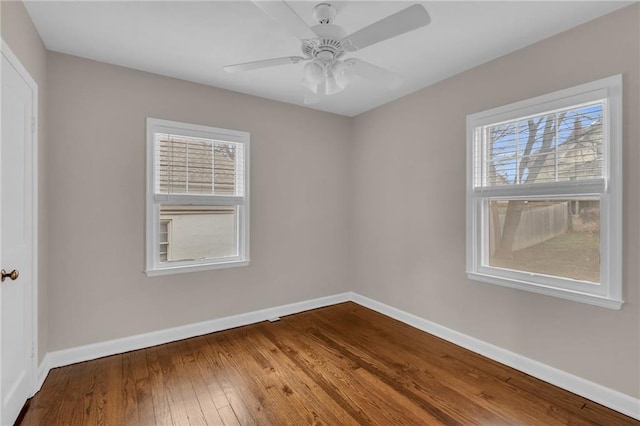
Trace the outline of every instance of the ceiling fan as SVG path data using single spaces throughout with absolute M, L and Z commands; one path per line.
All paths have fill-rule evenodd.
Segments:
M 319 24 L 309 28 L 302 18 L 284 1 L 257 1 L 253 3 L 270 17 L 281 24 L 302 42 L 301 48 L 304 56 L 289 56 L 224 66 L 225 71 L 232 73 L 303 62 L 308 62 L 304 67 L 302 85 L 306 87 L 305 105 L 318 102 L 322 96 L 335 94 L 345 89 L 356 75 L 371 80 L 386 88 L 397 88 L 401 83 L 401 77 L 397 74 L 356 58 L 342 59 L 345 54 L 356 51 L 424 26 L 430 24 L 430 17 L 423 5 L 415 4 L 359 30 L 349 35 L 340 27 L 332 23 L 337 13 L 336 8 L 329 3 L 320 3 L 313 8 L 313 17 Z

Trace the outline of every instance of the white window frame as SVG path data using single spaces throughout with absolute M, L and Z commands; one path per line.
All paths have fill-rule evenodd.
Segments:
M 613 309 L 620 309 L 623 303 L 622 292 L 622 75 L 610 77 L 467 116 L 467 230 L 466 234 L 467 260 L 466 268 L 468 277 L 472 280 L 495 284 Z M 603 178 L 592 180 L 474 188 L 474 173 L 475 129 L 493 124 L 596 101 L 604 99 L 603 124 Z M 600 231 L 601 277 L 599 284 L 541 274 L 497 268 L 488 265 L 488 199 L 516 199 L 539 200 L 598 197 L 600 201 Z
M 250 133 L 242 131 L 224 129 L 148 117 L 147 122 L 146 194 L 146 267 L 145 272 L 147 276 L 155 276 L 245 266 L 250 263 L 249 252 L 249 210 L 249 183 Z M 175 195 L 155 194 L 155 174 L 156 169 L 155 138 L 155 133 L 163 133 L 221 141 L 243 143 L 244 163 L 244 190 L 242 196 L 203 195 Z M 221 205 L 236 206 L 236 223 L 238 246 L 238 256 L 167 262 L 159 262 L 160 204 L 191 205 Z

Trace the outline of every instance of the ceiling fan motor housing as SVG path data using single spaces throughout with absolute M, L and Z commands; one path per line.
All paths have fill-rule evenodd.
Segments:
M 324 62 L 334 60 L 340 58 L 346 53 L 346 49 L 341 40 L 347 36 L 345 32 L 341 27 L 331 24 L 320 24 L 311 28 L 318 37 L 317 39 L 307 40 L 303 41 L 302 48 L 302 52 L 306 57 L 317 58 Z M 328 53 L 330 53 L 330 59 L 329 59 Z

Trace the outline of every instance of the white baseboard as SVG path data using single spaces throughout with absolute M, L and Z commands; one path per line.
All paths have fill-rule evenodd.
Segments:
M 152 332 L 52 352 L 46 354 L 39 368 L 36 393 L 39 390 L 50 369 L 144 348 L 211 333 L 256 323 L 309 310 L 346 302 L 350 300 L 350 292 L 334 295 L 251 312 Z
M 44 382 L 47 377 L 50 370 L 51 370 L 50 356 L 48 352 L 44 357 L 38 368 L 34 390 L 32 395 L 35 395 L 41 388 Z
M 39 368 L 35 393 L 40 389 L 50 369 L 121 353 L 251 324 L 326 306 L 351 301 L 460 346 L 564 389 L 577 394 L 634 418 L 640 420 L 640 399 L 627 395 L 483 341 L 353 292 L 339 294 L 217 319 L 78 347 L 47 353 Z
M 526 357 L 435 323 L 385 304 L 355 293 L 351 293 L 351 300 L 356 303 L 450 342 L 554 385 L 579 395 L 636 419 L 640 420 L 640 399 L 630 396 Z

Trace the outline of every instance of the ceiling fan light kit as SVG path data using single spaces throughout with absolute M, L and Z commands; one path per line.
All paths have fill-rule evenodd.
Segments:
M 310 29 L 298 14 L 284 1 L 254 1 L 255 5 L 273 19 L 280 23 L 302 42 L 301 49 L 304 56 L 292 56 L 262 60 L 225 66 L 226 71 L 232 73 L 297 63 L 307 61 L 303 69 L 303 79 L 301 83 L 306 89 L 304 104 L 319 102 L 322 97 L 338 93 L 345 89 L 356 76 L 370 80 L 382 87 L 393 89 L 401 85 L 402 79 L 399 75 L 367 62 L 354 58 L 342 60 L 344 55 L 430 24 L 430 16 L 422 5 L 415 4 L 349 35 L 340 27 L 332 23 L 338 12 L 330 3 L 320 3 L 313 8 L 313 18 L 319 23 Z

